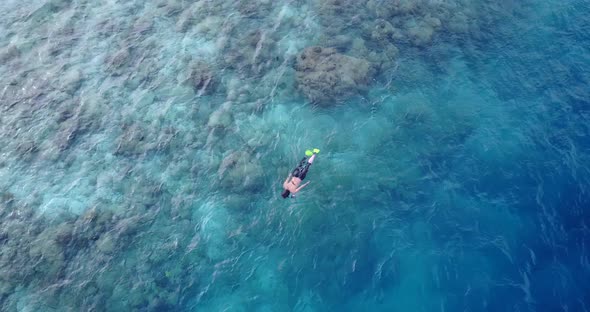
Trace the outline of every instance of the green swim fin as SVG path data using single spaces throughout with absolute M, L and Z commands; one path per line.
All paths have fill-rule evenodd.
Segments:
M 310 150 L 306 150 L 305 153 L 305 155 L 309 157 L 313 155 L 313 152 Z
M 314 148 L 313 151 L 314 154 L 318 154 L 320 151 L 320 149 L 316 148 Z

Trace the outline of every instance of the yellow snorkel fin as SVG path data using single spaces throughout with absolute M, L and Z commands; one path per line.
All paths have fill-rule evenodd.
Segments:
M 317 154 L 321 151 L 317 148 L 312 149 L 314 150 L 309 150 L 309 149 L 305 151 L 305 155 L 308 157 L 310 157 L 314 154 Z

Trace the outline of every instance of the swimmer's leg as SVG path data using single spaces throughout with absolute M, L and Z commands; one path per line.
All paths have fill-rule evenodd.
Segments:
M 304 179 L 308 171 L 316 156 L 316 154 L 313 154 L 307 161 L 299 175 L 299 177 L 302 181 Z M 305 161 L 305 157 L 304 159 L 301 161 Z

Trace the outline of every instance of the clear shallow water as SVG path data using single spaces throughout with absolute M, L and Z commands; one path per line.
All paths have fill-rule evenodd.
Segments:
M 236 2 L 207 1 L 94 2 L 78 1 L 3 1 L 0 25 L 0 208 L 0 301 L 5 311 L 103 310 L 108 311 L 458 311 L 588 310 L 590 270 L 587 250 L 589 213 L 589 99 L 588 2 L 491 4 L 477 2 L 329 1 Z M 381 65 L 362 96 L 344 98 L 333 105 L 311 105 L 297 86 L 294 58 L 308 46 L 336 46 L 341 53 Z M 296 200 L 280 199 L 280 183 L 306 150 L 314 145 L 322 149 L 307 178 L 312 182 Z M 383 34 L 378 17 L 389 22 L 396 31 Z

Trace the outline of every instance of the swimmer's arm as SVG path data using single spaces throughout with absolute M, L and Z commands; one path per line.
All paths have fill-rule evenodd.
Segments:
M 299 192 L 299 191 L 310 183 L 310 181 L 307 182 L 296 189 L 295 193 Z

